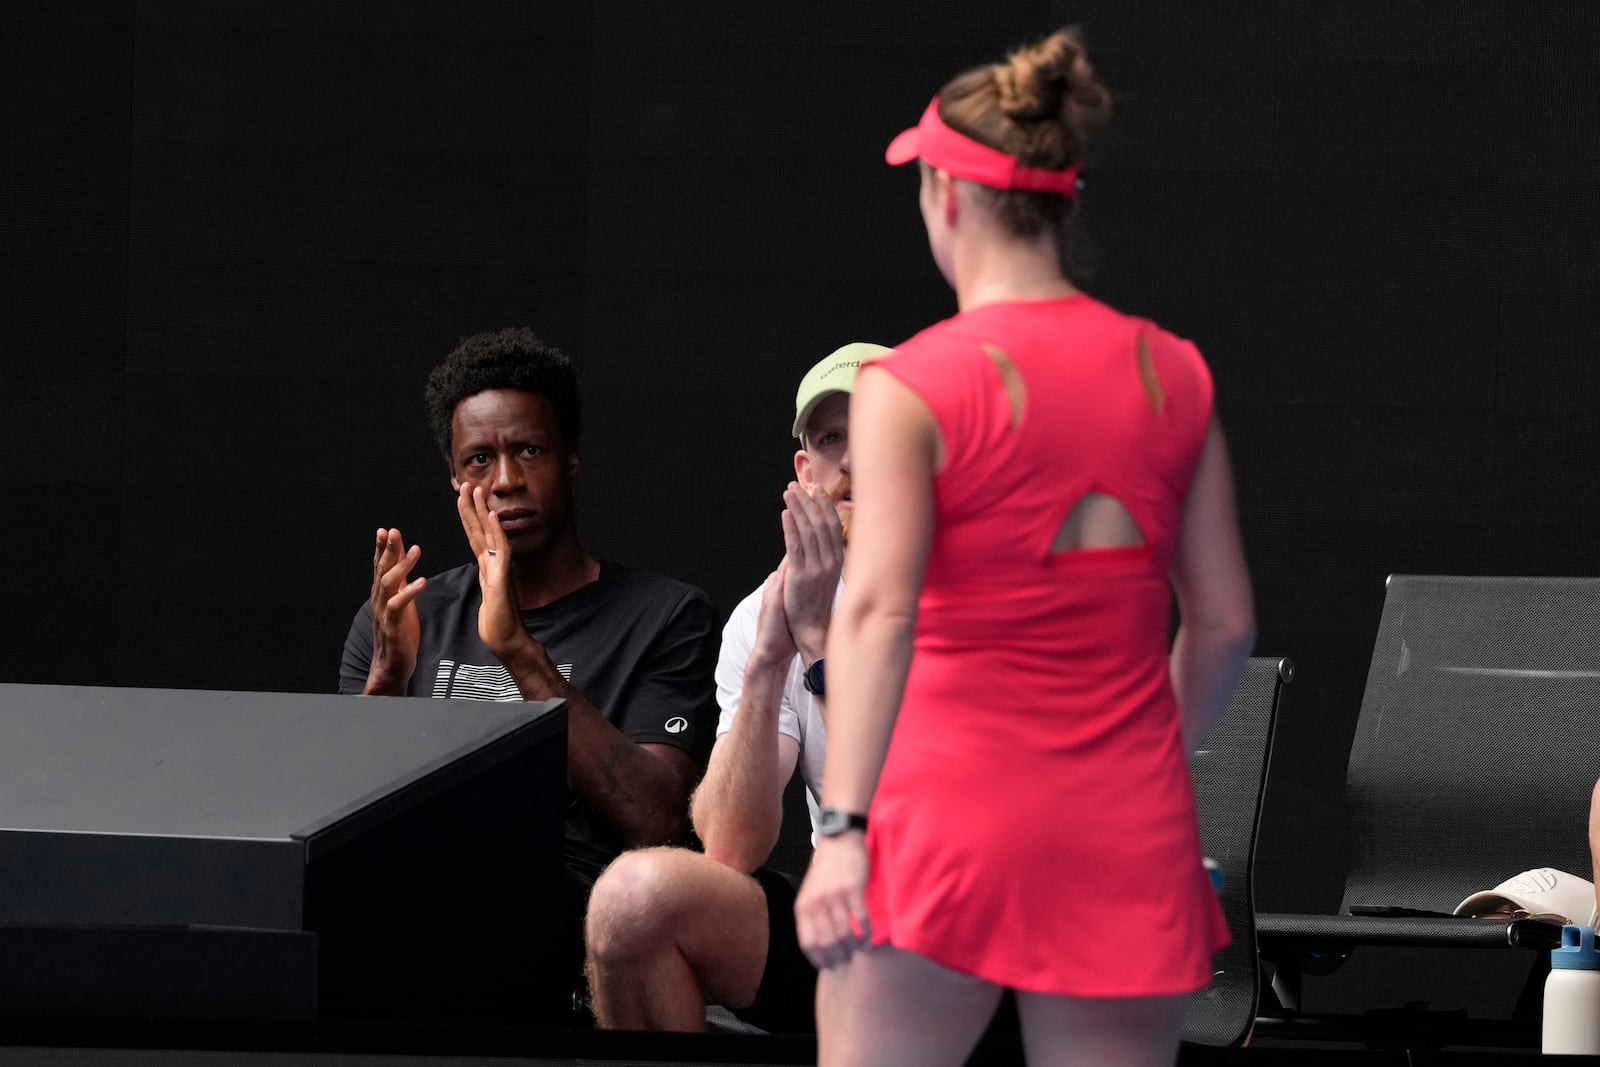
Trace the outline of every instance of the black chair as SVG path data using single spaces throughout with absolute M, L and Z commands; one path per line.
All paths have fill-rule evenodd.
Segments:
M 1214 1046 L 1238 1046 L 1248 1038 L 1258 1009 L 1259 981 L 1253 902 L 1253 865 L 1257 832 L 1275 725 L 1284 685 L 1293 680 L 1294 666 L 1289 659 L 1262 657 L 1249 659 L 1230 704 L 1202 747 L 1190 757 L 1204 853 L 1219 865 L 1223 878 L 1220 898 L 1234 940 L 1215 955 L 1212 985 L 1191 996 L 1184 1031 L 1185 1042 Z
M 1408 1045 L 1537 1043 L 1537 1029 L 1528 1027 L 1528 997 L 1499 1030 L 1462 1017 L 1454 1035 L 1447 1019 L 1417 1023 L 1407 1011 L 1379 1010 L 1362 1017 L 1317 1019 L 1300 1012 L 1301 974 L 1329 972 L 1359 946 L 1519 948 L 1544 953 L 1560 942 L 1560 927 L 1543 921 L 1453 918 L 1449 914 L 1463 898 L 1531 868 L 1548 866 L 1583 875 L 1590 869 L 1586 832 L 1588 803 L 1600 765 L 1571 753 L 1592 751 L 1600 687 L 1600 578 L 1434 577 L 1391 576 L 1347 768 L 1347 872 L 1339 915 L 1263 914 L 1255 918 L 1264 960 L 1275 969 L 1273 985 L 1281 1015 L 1259 1019 L 1255 1032 Z M 1506 967 L 1529 965 L 1525 954 L 1506 953 Z

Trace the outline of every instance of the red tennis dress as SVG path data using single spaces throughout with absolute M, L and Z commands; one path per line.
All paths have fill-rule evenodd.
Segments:
M 1209 983 L 1212 955 L 1230 936 L 1203 866 L 1193 794 L 1168 667 L 1170 591 L 1167 579 L 1187 490 L 1204 443 L 1212 407 L 1211 378 L 1197 350 L 1188 342 L 1081 294 L 1060 299 L 986 304 L 929 328 L 874 363 L 916 391 L 935 415 L 947 451 L 946 469 L 935 479 L 936 526 L 919 603 L 914 652 L 902 705 L 870 812 L 868 905 L 874 938 L 1000 985 L 1028 991 L 1083 996 L 1142 996 L 1189 992 Z M 1141 546 L 1051 553 L 1053 538 L 1075 504 L 1090 492 L 1110 495 L 1126 506 L 1145 538 Z M 1027 394 L 1017 426 L 998 361 L 1014 364 Z

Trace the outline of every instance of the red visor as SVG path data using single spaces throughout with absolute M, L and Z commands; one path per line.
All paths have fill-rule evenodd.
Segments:
M 982 144 L 950 128 L 939 117 L 936 97 L 926 109 L 917 126 L 903 131 L 892 140 L 885 153 L 886 161 L 892 165 L 900 165 L 919 158 L 934 168 L 945 170 L 953 176 L 993 188 L 1049 192 L 1072 198 L 1076 194 L 1081 167 L 1077 165 L 1056 169 L 1023 166 L 1010 154 Z

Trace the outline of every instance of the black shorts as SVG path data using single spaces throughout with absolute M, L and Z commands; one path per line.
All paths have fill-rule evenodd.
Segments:
M 794 918 L 794 906 L 798 888 L 797 879 L 762 866 L 752 874 L 766 896 L 769 941 L 766 964 L 752 1005 L 732 1012 L 739 1018 L 772 1033 L 815 1033 L 814 1003 L 817 972 L 799 948 Z

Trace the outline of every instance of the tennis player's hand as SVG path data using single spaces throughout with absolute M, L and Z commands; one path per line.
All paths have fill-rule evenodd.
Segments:
M 372 656 L 364 692 L 368 694 L 399 695 L 404 693 L 415 668 L 420 640 L 420 623 L 414 600 L 426 585 L 426 578 L 410 579 L 409 574 L 420 558 L 420 548 L 414 545 L 407 549 L 399 529 L 378 529 L 373 559 L 373 579 L 369 598 L 373 621 Z
M 820 970 L 844 965 L 855 952 L 866 947 L 872 939 L 865 901 L 868 861 L 863 831 L 852 830 L 839 835 L 820 838 L 795 904 L 796 927 L 800 946 L 809 960 Z

